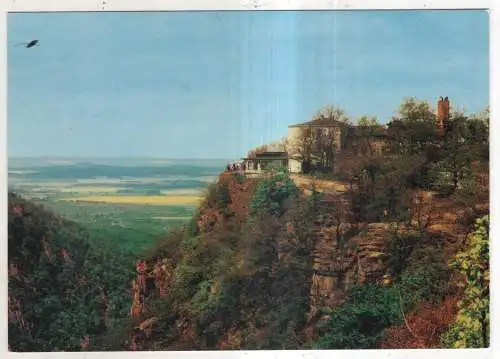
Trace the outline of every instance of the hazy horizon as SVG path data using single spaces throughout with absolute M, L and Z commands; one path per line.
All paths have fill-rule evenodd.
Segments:
M 68 167 L 88 164 L 90 166 L 104 166 L 127 167 L 155 167 L 186 166 L 224 168 L 228 162 L 233 161 L 229 159 L 180 159 L 170 158 L 148 157 L 55 157 L 9 157 L 7 160 L 8 171 L 23 168 L 49 167 L 53 166 L 62 167 L 66 166 Z

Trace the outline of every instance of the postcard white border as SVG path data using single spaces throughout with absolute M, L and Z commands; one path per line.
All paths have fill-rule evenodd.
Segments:
M 497 131 L 495 123 L 500 112 L 500 80 L 497 68 L 500 61 L 500 13 L 499 2 L 492 0 L 435 0 L 431 1 L 407 0 L 339 0 L 335 1 L 321 0 L 244 0 L 240 1 L 220 0 L 167 1 L 153 0 L 0 0 L 0 37 L 6 39 L 6 12 L 71 11 L 137 11 L 182 10 L 301 10 L 324 9 L 349 10 L 402 9 L 490 9 L 490 80 L 491 148 L 492 157 L 490 161 L 491 184 L 497 183 L 499 164 L 496 148 L 500 149 L 495 139 Z M 377 358 L 425 358 L 429 357 L 452 358 L 487 358 L 500 357 L 500 333 L 498 329 L 499 318 L 497 289 L 500 284 L 498 277 L 499 252 L 495 241 L 497 237 L 496 220 L 498 192 L 492 184 L 491 191 L 491 272 L 491 318 L 492 322 L 491 345 L 490 349 L 474 350 L 388 350 L 274 351 L 157 352 L 33 353 L 21 354 L 7 353 L 7 318 L 2 318 L 0 343 L 2 354 L 8 357 L 21 356 L 41 358 L 67 357 L 94 358 L 100 357 L 125 359 L 129 357 L 160 358 L 185 358 L 200 357 L 205 359 L 222 357 L 227 358 L 329 358 L 333 357 L 352 358 L 364 357 Z M 6 40 L 0 47 L 0 149 L 3 153 L 0 157 L 0 228 L 0 249 L 4 259 L 0 272 L 1 276 L 0 297 L 3 313 L 7 313 L 7 201 L 6 120 L 7 89 L 6 84 Z

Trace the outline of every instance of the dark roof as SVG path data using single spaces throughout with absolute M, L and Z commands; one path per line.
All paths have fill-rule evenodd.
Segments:
M 245 160 L 264 160 L 268 159 L 271 160 L 275 160 L 288 159 L 288 153 L 286 152 L 265 152 L 261 153 L 257 153 L 254 158 L 242 158 Z
M 340 121 L 324 118 L 320 118 L 311 121 L 303 122 L 305 123 L 296 124 L 288 126 L 289 127 L 328 127 L 339 126 L 343 126 L 348 125 L 345 123 Z
M 256 153 L 256 157 L 270 157 L 287 155 L 287 152 L 279 151 L 281 152 L 268 152 Z
M 278 156 L 274 157 L 265 157 L 255 158 L 251 158 L 245 157 L 241 159 L 243 160 L 262 161 L 269 160 L 287 160 L 290 158 L 287 156 Z
M 378 137 L 383 137 L 387 136 L 387 132 L 385 128 L 382 126 L 352 126 L 349 131 L 348 134 L 350 136 L 356 136 L 356 137 L 368 134 L 371 136 Z

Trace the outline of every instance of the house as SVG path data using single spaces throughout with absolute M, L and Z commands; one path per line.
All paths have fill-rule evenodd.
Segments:
M 385 127 L 381 126 L 351 126 L 347 128 L 346 140 L 342 149 L 342 150 L 346 151 L 346 150 L 354 154 L 363 153 L 368 153 L 381 155 L 385 153 L 388 148 L 387 145 L 387 132 Z
M 319 156 L 322 148 L 331 143 L 333 153 L 342 150 L 345 140 L 346 129 L 348 125 L 343 122 L 324 118 L 314 120 L 289 126 L 287 139 L 288 145 L 288 154 L 289 158 L 288 165 L 289 171 L 293 173 L 298 173 L 303 172 L 304 162 L 304 157 L 310 157 L 314 158 Z
M 308 172 L 306 165 L 319 167 L 319 163 L 329 161 L 333 162 L 335 155 L 343 151 L 351 151 L 355 153 L 362 151 L 371 151 L 375 153 L 383 153 L 385 145 L 385 128 L 378 126 L 354 126 L 343 122 L 327 119 L 319 119 L 302 123 L 288 126 L 287 147 L 287 152 L 266 152 L 258 153 L 251 157 L 242 158 L 246 173 L 257 173 L 270 168 L 288 168 L 290 173 L 299 173 Z M 305 158 L 310 159 L 310 163 L 305 164 Z
M 309 165 L 314 166 L 322 163 L 334 167 L 334 161 L 335 155 L 343 152 L 383 154 L 385 152 L 387 141 L 387 136 L 386 129 L 382 126 L 356 126 L 343 122 L 330 119 L 321 118 L 319 119 L 289 126 L 288 131 L 288 153 L 289 157 L 288 166 L 290 172 L 295 173 L 305 172 L 304 164 L 304 158 L 309 158 L 311 162 Z
M 288 126 L 287 147 L 287 152 L 265 152 L 255 155 L 255 158 L 243 158 L 246 170 L 258 172 L 271 167 L 287 167 L 290 173 L 303 173 L 315 168 L 335 168 L 335 156 L 340 153 L 384 155 L 388 148 L 388 135 L 386 126 L 357 126 L 348 123 L 327 118 L 319 118 L 314 120 Z M 437 125 L 438 131 L 448 124 L 450 104 L 448 97 L 440 97 L 438 102 L 437 115 Z
M 264 152 L 262 153 L 258 153 L 253 157 L 248 157 L 242 158 L 245 170 L 248 173 L 256 172 L 257 173 L 265 170 L 271 168 L 278 168 L 282 167 L 287 168 L 289 160 L 288 153 L 286 152 Z

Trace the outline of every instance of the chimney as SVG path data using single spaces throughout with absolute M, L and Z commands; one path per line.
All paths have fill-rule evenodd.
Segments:
M 448 119 L 449 107 L 450 109 L 449 104 L 448 97 L 445 97 L 443 101 L 443 96 L 439 96 L 438 104 L 437 109 L 437 122 L 438 128 L 444 128 L 444 122 Z

